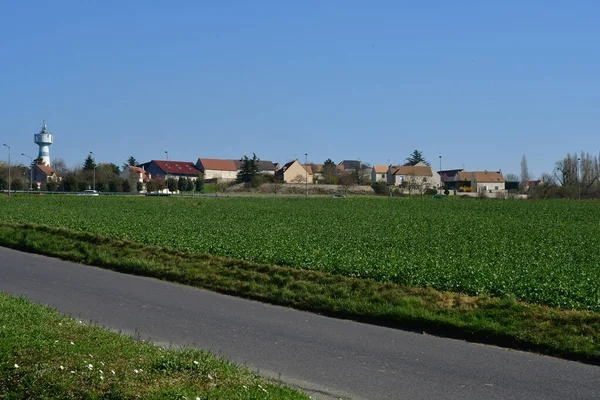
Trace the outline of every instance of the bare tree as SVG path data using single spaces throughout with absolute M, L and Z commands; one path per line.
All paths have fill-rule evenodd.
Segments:
M 580 158 L 580 172 L 579 176 L 581 187 L 582 192 L 586 193 L 594 189 L 598 185 L 600 177 L 600 168 L 598 156 L 593 156 L 589 153 L 584 153 L 582 150 Z
M 522 155 L 521 164 L 521 190 L 526 193 L 529 189 L 530 176 L 527 161 L 526 155 L 524 154 Z
M 354 176 L 350 173 L 344 173 L 339 176 L 339 185 L 342 186 L 346 195 L 350 187 L 356 184 L 356 181 Z
M 305 183 L 306 181 L 306 177 L 300 174 L 297 174 L 291 181 L 291 183 L 298 183 L 296 184 Z
M 559 183 L 562 186 L 571 188 L 576 186 L 578 179 L 577 180 L 578 172 L 578 165 L 577 154 L 575 153 L 573 154 L 569 154 L 563 159 L 555 163 L 554 175 L 556 179 Z
M 60 158 L 55 158 L 53 162 L 52 161 L 52 166 L 58 175 L 64 174 L 64 173 L 68 172 L 68 169 L 64 159 Z

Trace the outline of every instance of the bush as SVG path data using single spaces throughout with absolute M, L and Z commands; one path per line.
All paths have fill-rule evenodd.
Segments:
M 387 195 L 389 191 L 386 183 L 382 181 L 378 181 L 380 182 L 372 183 L 371 186 L 376 194 L 381 195 Z
M 435 189 L 429 188 L 425 190 L 425 195 L 430 196 L 432 196 L 438 193 L 439 192 Z

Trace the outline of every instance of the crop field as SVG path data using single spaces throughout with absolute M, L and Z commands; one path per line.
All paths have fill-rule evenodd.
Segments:
M 299 268 L 324 270 L 331 273 L 443 290 L 498 296 L 511 295 L 532 303 L 600 311 L 600 203 L 595 201 L 503 201 L 499 200 L 354 198 L 344 199 L 182 198 L 30 196 L 0 199 L 0 221 L 44 224 L 187 251 Z

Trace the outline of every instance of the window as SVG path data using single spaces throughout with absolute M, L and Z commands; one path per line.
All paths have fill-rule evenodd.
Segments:
M 495 190 L 498 190 L 499 187 L 497 186 L 495 186 Z

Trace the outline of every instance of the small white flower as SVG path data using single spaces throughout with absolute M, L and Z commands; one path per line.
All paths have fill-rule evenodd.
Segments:
M 89 354 L 90 358 L 93 358 L 93 355 Z
M 83 323 L 81 320 L 77 321 L 81 324 Z
M 104 380 L 104 377 L 102 376 L 99 377 L 101 378 L 99 379 Z
M 70 344 L 73 345 L 74 345 L 74 342 L 71 341 Z
M 114 375 L 115 375 L 115 371 L 113 370 L 109 371 Z
M 210 380 L 213 380 L 213 377 L 209 374 L 207 375 Z
M 19 365 L 15 363 L 14 366 L 15 368 L 19 368 Z
M 55 343 L 58 343 L 60 341 L 56 340 L 55 339 Z
M 100 362 L 100 363 L 103 367 L 105 364 L 101 361 Z
M 195 360 L 192 362 L 196 365 L 199 365 L 199 362 Z
M 90 370 L 94 369 L 93 368 L 93 365 L 92 364 L 88 364 L 86 367 Z
M 57 324 L 60 326 L 62 326 L 62 323 L 60 322 Z
M 61 365 L 59 366 L 60 370 L 64 370 L 64 366 Z
M 71 374 L 75 374 L 75 371 L 71 370 L 73 371 L 70 371 Z
M 140 372 L 136 369 L 134 369 L 134 371 L 136 374 Z
M 103 374 L 103 371 L 101 370 L 98 371 L 100 372 L 98 373 Z
M 141 369 L 138 371 L 143 372 L 143 369 L 139 368 Z

